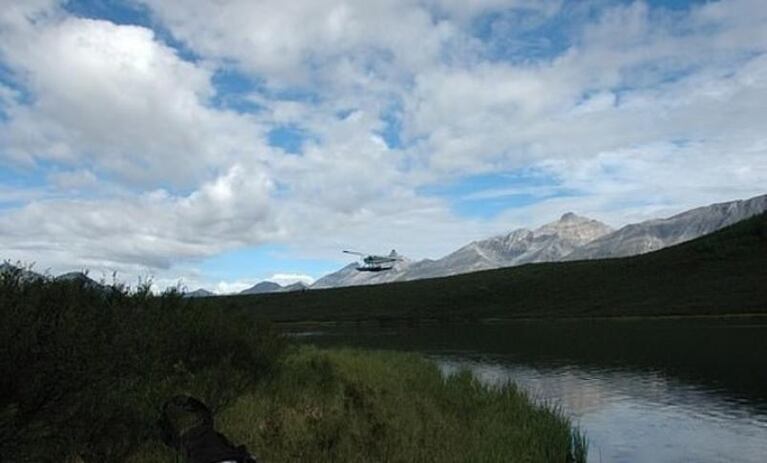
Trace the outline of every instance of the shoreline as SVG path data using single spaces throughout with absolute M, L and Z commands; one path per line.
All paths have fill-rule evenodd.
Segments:
M 737 313 L 735 314 L 712 314 L 690 315 L 679 314 L 667 315 L 584 316 L 558 317 L 513 317 L 505 318 L 493 317 L 474 319 L 470 320 L 457 318 L 450 321 L 446 321 L 435 318 L 414 319 L 393 317 L 389 319 L 381 320 L 377 318 L 371 318 L 356 320 L 305 320 L 301 321 L 287 320 L 271 320 L 277 327 L 320 327 L 357 326 L 386 328 L 391 327 L 399 327 L 477 325 L 497 325 L 523 323 L 541 323 L 545 322 L 556 323 L 601 322 L 638 322 L 689 321 L 693 322 L 710 321 L 750 321 L 767 324 L 767 313 Z
M 235 442 L 243 443 L 262 461 L 550 461 L 586 463 L 588 439 L 579 428 L 557 408 L 538 403 L 513 383 L 500 386 L 482 385 L 467 369 L 445 376 L 433 361 L 419 354 L 387 352 L 378 350 L 303 346 L 289 353 L 277 377 L 239 397 L 215 419 L 221 431 Z M 149 442 L 132 456 L 127 463 L 173 463 L 175 454 L 155 442 Z

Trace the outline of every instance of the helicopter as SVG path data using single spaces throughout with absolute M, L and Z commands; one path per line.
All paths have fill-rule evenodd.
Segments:
M 362 263 L 356 267 L 357 271 L 377 272 L 389 270 L 393 268 L 395 262 L 401 261 L 402 257 L 397 254 L 396 250 L 391 251 L 388 256 L 371 255 L 349 250 L 344 250 L 343 253 L 362 256 Z

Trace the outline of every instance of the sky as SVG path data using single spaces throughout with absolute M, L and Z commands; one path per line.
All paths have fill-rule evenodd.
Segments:
M 118 275 L 124 282 L 150 277 L 159 288 L 178 285 L 229 294 L 263 281 L 310 282 L 351 262 L 343 248 L 383 254 L 393 248 L 411 259 L 440 257 L 473 240 L 553 221 L 569 210 L 617 226 L 716 202 L 747 198 L 767 192 L 767 7 L 763 0 L 682 1 L 448 0 L 0 0 L 0 259 L 30 263 L 39 271 L 89 270 L 91 277 Z

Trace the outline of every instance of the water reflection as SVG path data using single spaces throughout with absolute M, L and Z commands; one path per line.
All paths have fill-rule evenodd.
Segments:
M 483 381 L 492 385 L 512 380 L 538 401 L 557 405 L 585 431 L 590 443 L 590 462 L 767 462 L 767 372 L 763 367 L 767 352 L 767 326 L 720 321 L 686 322 L 561 323 L 551 322 L 514 324 L 499 326 L 437 326 L 382 329 L 356 326 L 338 327 L 309 338 L 314 343 L 328 345 L 352 345 L 376 348 L 418 351 L 433 357 L 447 374 L 466 367 Z
M 474 359 L 451 356 L 436 358 L 444 373 L 448 374 L 467 367 L 483 382 L 498 385 L 512 380 L 538 401 L 559 406 L 589 435 L 591 461 L 662 462 L 684 461 L 707 462 L 764 462 L 767 455 L 767 415 L 748 407 L 741 400 L 729 401 L 724 395 L 666 377 L 659 372 L 632 372 L 608 369 L 582 369 L 574 366 L 540 369 L 506 362 L 502 359 Z

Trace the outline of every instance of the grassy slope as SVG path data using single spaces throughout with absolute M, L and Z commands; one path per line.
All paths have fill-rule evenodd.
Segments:
M 572 431 L 569 422 L 555 411 L 533 406 L 513 385 L 493 390 L 480 384 L 467 372 L 444 379 L 434 364 L 411 354 L 338 350 L 322 351 L 304 347 L 290 355 L 281 372 L 273 381 L 252 395 L 245 395 L 219 417 L 219 428 L 235 442 L 244 443 L 264 461 L 357 461 L 361 462 L 478 461 L 488 462 L 543 461 L 566 462 L 573 440 L 581 437 Z M 131 459 L 132 463 L 151 463 L 174 462 L 174 455 L 157 443 L 145 447 Z M 586 461 L 582 451 L 574 461 Z
M 335 321 L 405 319 L 469 320 L 487 318 L 688 315 L 712 315 L 767 312 L 767 213 L 695 240 L 656 252 L 628 258 L 527 265 L 442 278 L 381 285 L 250 296 L 234 296 L 214 301 L 233 307 L 248 307 L 259 317 L 279 321 L 331 320 Z

